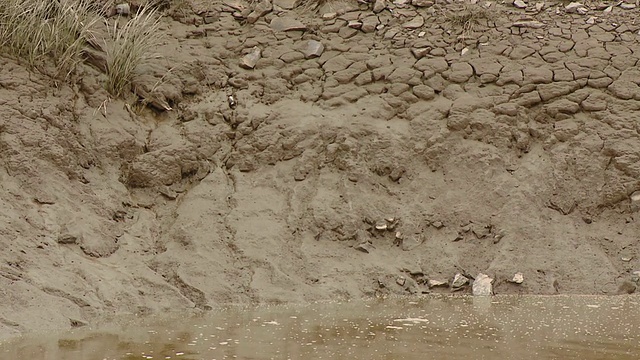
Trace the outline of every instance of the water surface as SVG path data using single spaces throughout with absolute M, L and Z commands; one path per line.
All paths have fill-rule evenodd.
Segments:
M 0 359 L 58 360 L 149 359 L 367 359 L 617 359 L 640 359 L 640 297 L 555 296 L 551 297 L 529 296 L 523 297 L 497 296 L 488 298 L 458 297 L 430 297 L 418 299 L 391 299 L 362 302 L 312 304 L 303 306 L 281 306 L 250 308 L 234 308 L 190 317 L 169 315 L 138 319 L 122 320 L 99 329 L 79 329 L 67 333 L 24 337 L 0 345 Z

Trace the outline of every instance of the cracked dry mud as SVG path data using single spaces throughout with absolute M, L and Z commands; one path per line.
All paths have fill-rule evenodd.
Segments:
M 640 51 L 636 9 L 615 7 L 609 12 L 593 3 L 587 15 L 565 14 L 563 4 L 546 4 L 539 13 L 491 3 L 492 18 L 480 20 L 471 33 L 462 34 L 443 14 L 459 5 L 418 0 L 419 6 L 387 4 L 330 3 L 315 14 L 302 7 L 289 11 L 277 10 L 291 1 L 276 1 L 271 12 L 252 12 L 246 3 L 186 0 L 162 21 L 166 42 L 158 51 L 163 58 L 144 67 L 135 85 L 154 96 L 149 105 L 174 108 L 170 111 L 157 111 L 120 100 L 108 101 L 97 70 L 84 65 L 77 85 L 54 87 L 49 79 L 28 71 L 13 60 L 0 56 L 0 199 L 0 336 L 28 331 L 79 326 L 111 314 L 207 309 L 227 303 L 274 303 L 348 299 L 389 294 L 451 293 L 447 287 L 427 288 L 427 280 L 451 280 L 456 273 L 491 275 L 496 294 L 615 294 L 635 290 L 630 274 L 638 269 L 639 219 L 630 195 L 640 189 L 640 71 L 637 67 Z M 241 59 L 258 47 L 262 52 L 253 69 L 241 66 Z M 239 105 L 230 110 L 226 98 L 233 92 Z M 519 271 L 525 276 L 521 285 L 508 282 Z M 394 223 L 394 231 L 374 229 L 381 224 Z

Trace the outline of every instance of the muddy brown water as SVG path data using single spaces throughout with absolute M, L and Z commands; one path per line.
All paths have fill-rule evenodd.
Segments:
M 628 359 L 640 359 L 640 297 L 631 296 L 611 297 L 583 296 L 543 296 L 497 297 L 432 297 L 417 299 L 388 299 L 375 301 L 249 308 L 233 308 L 192 316 L 163 315 L 139 319 L 120 319 L 95 329 L 78 329 L 65 333 L 36 334 L 0 343 L 0 359 L 92 360 L 121 359 L 349 359 Z

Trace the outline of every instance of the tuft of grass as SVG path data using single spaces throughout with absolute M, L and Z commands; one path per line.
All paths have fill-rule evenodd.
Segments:
M 92 0 L 0 0 L 0 47 L 7 54 L 16 58 L 26 61 L 30 67 L 44 70 L 44 66 L 47 60 L 52 60 L 55 65 L 56 73 L 50 75 L 67 77 L 81 59 L 82 50 L 87 40 L 91 35 L 91 28 L 101 19 L 93 10 Z
M 155 56 L 154 48 L 161 44 L 162 37 L 159 31 L 160 19 L 156 9 L 151 6 L 141 6 L 132 17 L 123 23 L 117 18 L 112 25 L 107 24 L 110 36 L 105 45 L 107 67 L 106 71 L 107 79 L 106 88 L 114 96 L 119 97 L 129 90 L 133 78 L 138 67 Z
M 462 38 L 464 39 L 474 32 L 476 26 L 492 18 L 491 12 L 487 9 L 476 4 L 466 4 L 458 11 L 454 11 L 450 12 L 445 15 L 446 22 L 453 27 L 460 29 Z

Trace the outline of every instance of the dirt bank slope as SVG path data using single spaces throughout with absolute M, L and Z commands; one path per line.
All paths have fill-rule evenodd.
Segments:
M 58 86 L 4 57 L 0 61 L 0 180 L 0 333 L 4 336 L 30 330 L 79 326 L 106 314 L 125 312 L 145 313 L 190 308 L 208 309 L 222 303 L 289 302 L 355 298 L 391 293 L 451 292 L 448 288 L 427 288 L 426 279 L 449 280 L 458 272 L 493 276 L 495 293 L 543 293 L 613 294 L 635 290 L 631 274 L 638 266 L 638 223 L 630 195 L 640 189 L 638 28 L 632 21 L 638 11 L 615 7 L 610 13 L 594 6 L 587 15 L 566 14 L 561 5 L 548 5 L 538 13 L 491 4 L 491 17 L 480 16 L 472 32 L 463 33 L 445 14 L 458 7 L 420 2 L 421 7 L 388 4 L 385 10 L 374 14 L 370 5 L 334 4 L 314 15 L 299 9 L 288 11 L 277 8 L 256 20 L 238 5 L 204 1 L 185 3 L 162 23 L 167 43 L 157 50 L 165 57 L 144 68 L 138 85 L 155 91 L 155 102 L 170 104 L 174 110 L 160 112 L 123 101 L 109 101 L 98 72 L 87 65 L 77 86 Z M 262 54 L 252 70 L 241 67 L 241 58 L 258 47 Z M 521 271 L 526 281 L 519 286 L 506 281 Z M 226 99 L 233 93 L 239 105 L 231 110 Z

